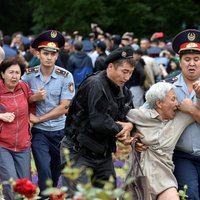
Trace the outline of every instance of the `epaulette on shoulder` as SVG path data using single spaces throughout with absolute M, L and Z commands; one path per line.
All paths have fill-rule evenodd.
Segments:
M 172 84 L 178 80 L 178 77 L 176 75 L 175 77 L 171 77 L 164 80 L 164 82 L 167 82 Z
M 55 71 L 55 73 L 63 76 L 67 76 L 69 72 L 67 70 L 59 68 L 58 67 Z
M 27 68 L 26 71 L 27 74 L 36 73 L 39 71 L 39 67 L 33 67 L 31 68 Z

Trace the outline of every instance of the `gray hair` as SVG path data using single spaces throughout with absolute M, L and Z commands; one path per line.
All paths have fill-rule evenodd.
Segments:
M 147 103 L 149 108 L 151 109 L 155 109 L 156 107 L 156 102 L 157 100 L 164 101 L 164 100 L 166 97 L 166 96 L 171 89 L 175 89 L 175 86 L 170 83 L 164 82 L 159 82 L 151 86 L 149 90 L 147 91 L 145 96 L 146 100 L 146 104 Z
M 5 54 L 4 51 L 2 47 L 0 47 L 0 65 L 1 63 L 5 58 Z

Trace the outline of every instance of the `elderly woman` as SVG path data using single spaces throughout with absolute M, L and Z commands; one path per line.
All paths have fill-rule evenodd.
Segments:
M 31 167 L 31 152 L 30 154 L 31 139 L 29 117 L 29 107 L 28 102 L 29 98 L 32 94 L 30 89 L 28 85 L 20 81 L 21 76 L 25 70 L 25 66 L 18 57 L 11 57 L 3 61 L 0 66 L 0 110 L 0 181 L 2 182 L 7 181 L 11 178 L 15 179 L 26 178 L 31 178 L 30 165 Z M 5 199 L 14 199 L 12 191 L 9 185 L 3 185 L 3 193 Z
M 196 119 L 196 121 L 199 112 L 198 108 L 193 104 L 191 100 L 187 99 L 183 101 L 178 105 L 173 85 L 169 83 L 160 82 L 153 85 L 146 93 L 146 104 L 138 109 L 134 109 L 130 110 L 127 116 L 127 119 L 134 124 L 137 130 L 144 135 L 144 137 L 141 142 L 149 147 L 146 150 L 141 152 L 139 156 L 140 162 L 144 173 L 149 179 L 151 194 L 153 200 L 180 200 L 177 191 L 177 182 L 173 174 L 173 170 L 174 166 L 172 160 L 172 156 L 176 143 L 184 129 Z M 132 174 L 134 177 L 138 175 L 139 171 L 135 159 L 133 150 L 130 155 L 130 165 L 134 165 Z M 193 85 L 197 97 L 200 97 L 200 85 L 198 82 Z M 200 100 L 197 100 L 197 105 L 200 105 Z M 179 108 L 183 112 L 178 111 Z

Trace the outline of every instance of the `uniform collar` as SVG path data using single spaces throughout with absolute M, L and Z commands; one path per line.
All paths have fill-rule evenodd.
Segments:
M 177 76 L 178 78 L 179 79 L 175 82 L 174 83 L 175 86 L 181 88 L 182 91 L 188 95 L 190 95 L 190 96 L 190 98 L 193 98 L 195 96 L 195 92 L 194 89 L 191 93 L 191 94 L 188 93 L 188 89 L 183 77 L 182 73 Z M 200 81 L 200 77 L 198 80 Z
M 183 83 L 185 82 L 183 77 L 182 73 L 178 75 L 177 78 L 178 78 L 177 81 L 174 82 L 174 85 L 177 87 L 183 87 Z
M 176 77 L 178 78 L 177 81 L 174 82 L 174 85 L 179 87 L 183 87 L 183 83 L 185 83 L 183 76 L 183 74 L 181 73 Z M 200 77 L 198 80 L 200 81 Z

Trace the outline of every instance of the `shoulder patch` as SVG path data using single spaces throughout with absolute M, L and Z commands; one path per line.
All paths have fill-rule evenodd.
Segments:
M 63 76 L 67 76 L 69 72 L 67 70 L 58 68 L 55 70 L 55 73 Z
M 71 93 L 73 93 L 75 89 L 74 87 L 74 83 L 72 82 L 71 81 L 68 85 L 68 91 Z
M 33 67 L 31 68 L 27 68 L 26 71 L 27 74 L 36 73 L 39 71 L 39 67 Z

